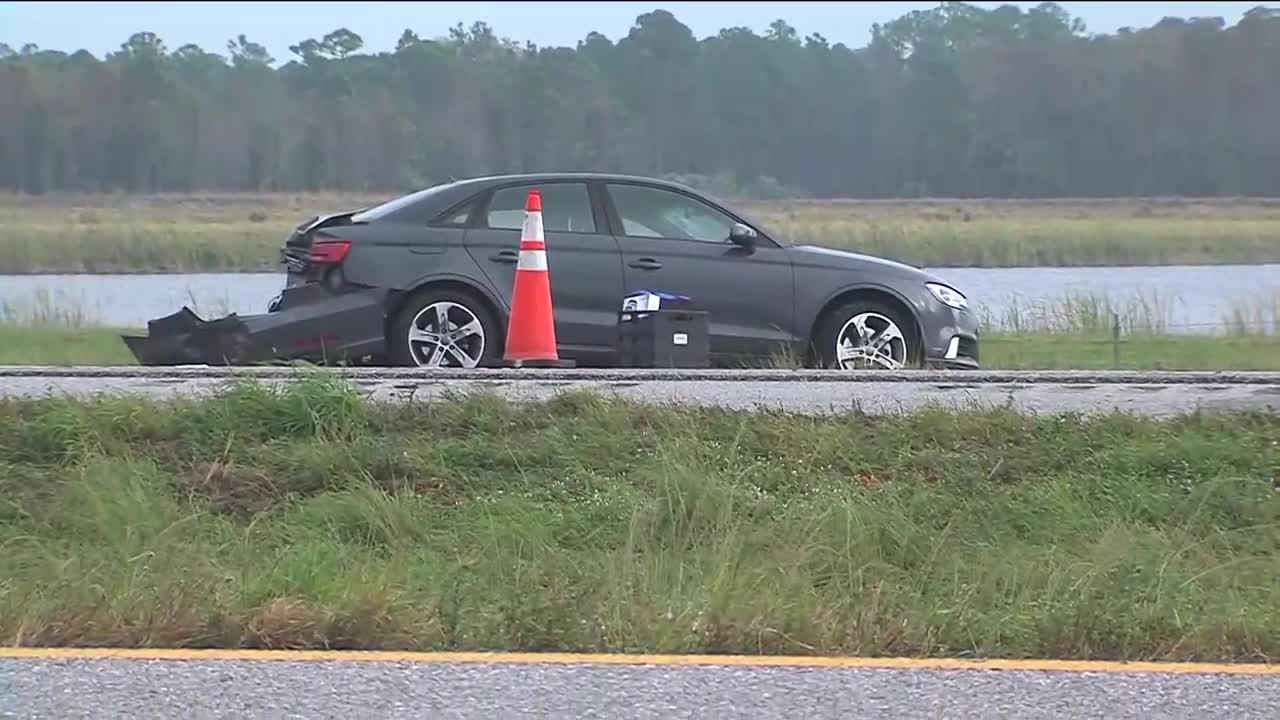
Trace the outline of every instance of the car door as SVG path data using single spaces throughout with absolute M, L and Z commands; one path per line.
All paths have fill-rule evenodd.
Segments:
M 483 203 L 466 235 L 466 245 L 509 311 L 528 192 L 539 187 L 558 346 L 563 356 L 591 363 L 611 358 L 615 348 L 617 314 L 625 288 L 617 240 L 607 231 L 606 223 L 585 182 L 558 181 L 507 185 L 494 190 Z
M 703 200 L 676 190 L 638 183 L 615 182 L 604 184 L 611 224 L 621 249 L 626 290 L 628 294 L 643 289 L 686 295 L 709 312 L 711 352 L 722 359 L 740 355 L 766 356 L 784 351 L 794 342 L 794 294 L 792 265 L 786 252 L 763 235 L 754 249 L 743 248 L 729 240 L 730 231 L 738 220 Z

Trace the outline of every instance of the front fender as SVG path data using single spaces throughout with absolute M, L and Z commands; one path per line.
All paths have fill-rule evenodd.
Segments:
M 858 281 L 841 287 L 827 294 L 817 306 L 817 310 L 809 315 L 809 320 L 803 337 L 811 338 L 815 329 L 823 314 L 841 298 L 859 292 L 875 292 L 887 295 L 895 299 L 911 313 L 917 332 L 917 338 L 923 346 L 926 341 L 922 320 L 922 316 L 926 308 L 927 298 L 919 296 L 909 297 L 893 287 L 872 281 Z

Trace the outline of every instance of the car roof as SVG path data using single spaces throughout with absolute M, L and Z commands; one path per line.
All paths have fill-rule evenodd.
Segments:
M 503 174 L 456 179 L 431 185 L 397 196 L 375 206 L 363 208 L 358 213 L 363 219 L 376 219 L 416 207 L 425 201 L 431 212 L 438 212 L 494 187 L 509 184 L 574 181 L 639 182 L 692 193 L 724 206 L 724 202 L 690 187 L 663 179 L 615 173 L 585 172 L 542 172 L 537 173 Z
M 732 212 L 778 242 L 785 242 L 774 229 L 763 223 L 761 219 L 753 216 L 737 203 L 730 202 L 709 192 L 678 182 L 656 177 L 619 173 L 561 171 L 553 172 L 491 175 L 454 181 L 449 185 L 469 194 L 494 186 L 515 183 L 562 181 L 578 181 L 633 182 L 687 192 Z
M 709 201 L 733 213 L 779 243 L 787 244 L 785 240 L 758 218 L 752 216 L 741 207 L 707 192 L 681 183 L 661 178 L 621 173 L 609 173 L 586 171 L 559 171 L 531 173 L 499 174 L 452 180 L 444 183 L 439 183 L 389 201 L 379 208 L 368 208 L 362 213 L 371 218 L 381 214 L 414 204 L 430 196 L 433 212 L 439 212 L 490 188 L 508 184 L 575 181 L 633 182 L 685 192 Z
M 491 175 L 457 180 L 449 184 L 456 187 L 479 188 L 510 183 L 517 183 L 561 181 L 581 181 L 636 182 L 684 190 L 705 197 L 709 197 L 705 193 L 684 184 L 660 178 L 616 173 L 585 172 L 549 172 Z

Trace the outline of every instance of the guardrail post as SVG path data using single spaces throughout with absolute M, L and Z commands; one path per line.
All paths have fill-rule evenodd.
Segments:
M 1113 340 L 1113 369 L 1120 370 L 1120 320 L 1118 312 L 1113 311 L 1112 342 Z

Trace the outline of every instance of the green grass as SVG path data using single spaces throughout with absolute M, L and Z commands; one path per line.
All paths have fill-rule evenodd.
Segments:
M 1116 345 L 1107 334 L 992 333 L 982 337 L 982 367 L 990 369 L 1091 370 L 1117 369 L 1130 370 L 1255 370 L 1280 371 L 1280 336 L 1232 336 L 1228 337 L 1159 335 L 1134 335 L 1123 337 L 1119 343 L 1118 364 L 1116 360 Z
M 430 405 L 372 406 L 335 381 L 309 379 L 281 391 L 246 384 L 211 400 L 162 403 L 131 399 L 0 401 L 0 643 L 22 645 L 290 647 L 900 655 L 1257 661 L 1280 656 L 1280 446 L 1280 419 L 1274 414 L 1190 415 L 1174 419 L 1031 417 L 1007 411 L 924 411 L 892 417 L 811 417 L 643 406 L 572 393 L 545 404 L 516 406 L 485 396 Z
M 104 366 L 136 365 L 136 361 L 120 338 L 121 333 L 145 334 L 145 331 L 99 327 L 73 328 L 54 325 L 42 326 L 0 325 L 0 365 Z
M 953 200 L 901 201 L 786 201 L 742 204 L 795 241 L 868 252 L 924 266 L 955 266 L 1104 265 L 1280 262 L 1280 200 L 1184 200 L 1128 199 L 1124 200 L 994 201 Z M 100 195 L 0 196 L 0 273 L 106 272 L 278 271 L 278 249 L 291 228 L 315 214 L 355 208 L 386 199 L 386 195 L 268 194 L 256 195 Z

